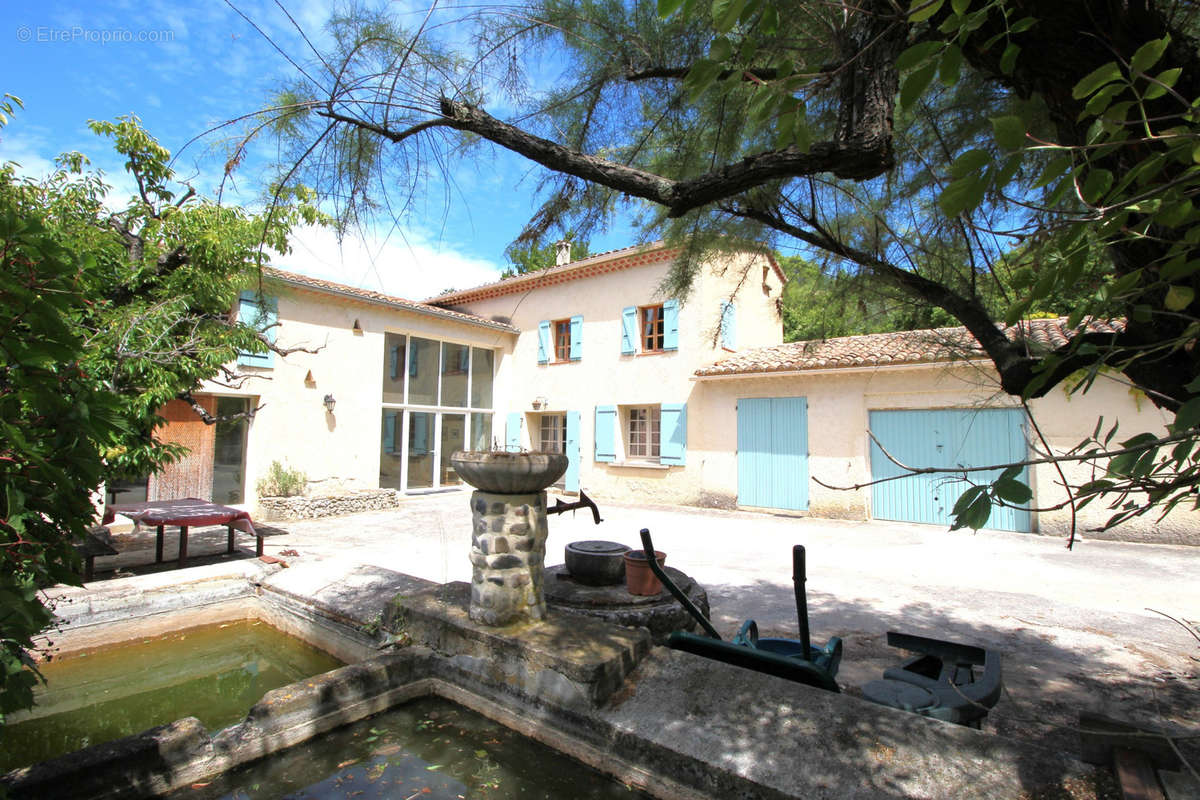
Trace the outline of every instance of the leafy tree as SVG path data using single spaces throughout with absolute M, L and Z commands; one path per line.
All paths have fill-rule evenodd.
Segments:
M 511 266 L 502 272 L 501 278 L 507 278 L 553 267 L 557 264 L 558 242 L 532 243 L 519 241 L 513 243 L 506 249 L 504 254 Z M 565 240 L 571 242 L 571 261 L 577 261 L 588 257 L 589 251 L 587 242 L 576 242 L 571 235 L 566 235 Z
M 889 286 L 872 280 L 870 273 L 823 269 L 817 263 L 798 256 L 781 256 L 776 258 L 789 278 L 782 299 L 782 312 L 785 342 L 863 334 L 957 326 L 959 321 L 939 307 L 923 304 Z M 1058 286 L 1051 295 L 1037 296 L 1025 311 L 1026 317 L 1062 317 L 1089 299 L 1103 283 L 1103 276 L 1110 268 L 1102 250 L 1093 249 L 1080 280 L 1070 286 Z M 1003 285 L 1009 287 L 1016 296 L 1031 296 L 1042 270 L 1035 253 L 1018 246 L 992 267 Z M 991 283 L 979 286 L 979 296 L 993 315 L 1002 318 L 1007 308 L 1005 300 Z
M 521 236 L 525 242 L 566 226 L 586 236 L 632 197 L 646 231 L 683 247 L 673 282 L 684 291 L 704 251 L 756 242 L 799 250 L 825 267 L 940 310 L 968 327 L 992 361 L 1005 392 L 1035 398 L 1081 370 L 1085 389 L 1100 370 L 1118 371 L 1155 403 L 1178 414 L 1169 434 L 1085 447 L 1087 458 L 1123 451 L 1105 479 L 1080 488 L 1082 497 L 1115 496 L 1121 505 L 1114 522 L 1144 508 L 1194 502 L 1200 467 L 1195 456 L 1200 415 L 1200 318 L 1200 213 L 1193 200 L 1200 183 L 1200 53 L 1194 37 L 1196 5 L 1159 0 L 1098 4 L 1080 0 L 1030 6 L 1011 0 L 913 0 L 906 10 L 887 0 L 785 4 L 772 0 L 659 0 L 658 7 L 615 0 L 540 0 L 527 9 L 485 8 L 474 16 L 475 54 L 438 39 L 436 24 L 409 30 L 387 12 L 342 14 L 330 21 L 337 45 L 267 113 L 298 147 L 294 175 L 330 176 L 345 218 L 372 209 L 370 198 L 397 186 L 420 192 L 435 154 L 474 144 L 500 146 L 545 167 L 544 203 Z M 1070 308 L 1071 342 L 1050 353 L 1022 335 L 1019 323 L 1029 311 L 1080 286 L 1091 268 L 1096 286 Z M 994 483 L 972 499 L 960 520 L 976 526 L 999 496 Z M 1119 333 L 1099 333 L 1086 326 L 1092 316 L 1123 318 Z M 528 78 L 557 68 L 561 78 L 536 90 Z M 1005 269 L 1016 246 L 1028 273 Z
M 88 254 L 63 245 L 38 209 L 23 207 L 14 194 L 11 171 L 0 172 L 0 432 L 0 618 L 0 724 L 9 712 L 30 706 L 36 675 L 26 653 L 33 648 L 33 638 L 51 622 L 51 612 L 39 601 L 38 588 L 48 583 L 75 580 L 71 566 L 78 561 L 70 544 L 82 538 L 95 513 L 88 494 L 102 481 L 103 451 L 123 434 L 117 399 L 103 390 L 83 366 L 84 342 L 72 320 L 89 302 L 77 276 L 90 266 Z
M 110 190 L 97 174 L 84 171 L 86 160 L 76 152 L 61 157 L 56 172 L 42 180 L 19 177 L 13 164 L 0 165 L 0 517 L 0 715 L 31 705 L 33 638 L 51 619 L 38 590 L 49 583 L 74 582 L 80 560 L 73 549 L 97 516 L 90 497 L 103 481 L 125 472 L 146 473 L 179 456 L 181 449 L 155 441 L 154 432 L 164 421 L 155 414 L 171 398 L 189 400 L 205 379 L 225 377 L 234 385 L 245 379 L 226 368 L 239 351 L 264 351 L 271 346 L 263 332 L 235 320 L 239 289 L 257 286 L 265 245 L 286 253 L 288 227 L 295 220 L 317 221 L 317 214 L 302 202 L 259 215 L 201 200 L 189 189 L 174 191 L 168 153 L 131 118 L 91 124 L 96 133 L 112 138 L 137 186 L 137 195 L 117 213 L 104 205 Z M 207 423 L 218 421 L 193 402 Z

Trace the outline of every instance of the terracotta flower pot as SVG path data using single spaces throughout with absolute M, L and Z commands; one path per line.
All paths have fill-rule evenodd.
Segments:
M 656 595 L 662 592 L 663 586 L 651 569 L 648 559 L 644 550 L 632 550 L 624 554 L 626 587 L 629 594 L 648 596 Z M 666 553 L 655 550 L 654 554 L 656 562 L 660 567 L 665 564 Z

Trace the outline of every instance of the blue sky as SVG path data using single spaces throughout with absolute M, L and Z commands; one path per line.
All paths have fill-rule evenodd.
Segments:
M 160 142 L 178 156 L 175 170 L 202 194 L 215 195 L 226 153 L 220 134 L 181 148 L 208 128 L 261 107 L 274 89 L 295 70 L 251 25 L 221 0 L 182 2 L 64 2 L 45 0 L 37 3 L 4 3 L 0 12 L 0 90 L 20 97 L 26 105 L 0 133 L 0 160 L 18 161 L 27 174 L 45 174 L 58 154 L 76 149 L 89 157 L 123 196 L 132 189 L 115 154 L 87 129 L 87 121 L 134 113 Z M 504 263 L 502 253 L 535 206 L 532 191 L 539 173 L 517 157 L 498 152 L 491 158 L 456 165 L 448 204 L 437 186 L 400 225 L 351 236 L 339 246 L 331 231 L 299 230 L 293 253 L 276 261 L 279 267 L 419 300 L 447 288 L 464 288 L 495 279 Z M 311 53 L 279 7 L 268 0 L 239 0 L 235 5 L 296 61 L 311 61 Z M 283 6 L 320 48 L 330 3 L 311 0 L 282 0 Z M 252 162 L 225 191 L 224 201 L 254 205 L 262 191 Z M 634 243 L 625 228 L 590 242 L 593 253 Z M 399 13 L 424 14 L 424 0 L 410 4 L 392 3 Z

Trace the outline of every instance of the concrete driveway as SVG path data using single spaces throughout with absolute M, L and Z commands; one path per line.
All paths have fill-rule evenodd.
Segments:
M 551 518 L 547 563 L 561 563 L 564 544 L 581 539 L 608 539 L 639 547 L 638 529 L 648 527 L 669 562 L 707 587 L 714 621 L 723 635 L 732 634 L 744 618 L 755 618 L 763 635 L 795 636 L 796 624 L 791 574 L 791 548 L 795 543 L 807 546 L 809 616 L 815 642 L 836 634 L 846 641 L 840 681 L 851 692 L 901 658 L 884 644 L 885 631 L 894 629 L 999 648 L 1004 652 L 1007 694 L 988 719 L 988 728 L 1075 752 L 1078 747 L 1073 728 L 1078 710 L 1091 709 L 1115 717 L 1200 733 L 1200 643 L 1196 631 L 1200 615 L 1200 552 L 1196 548 L 1083 540 L 1068 552 L 1062 539 L 996 531 L 950 532 L 939 527 L 899 523 L 835 521 L 758 513 L 601 503 L 604 522 L 596 527 L 587 511 Z M 399 510 L 269 526 L 265 553 L 285 558 L 375 565 L 435 581 L 469 580 L 470 514 L 467 491 L 406 498 Z M 220 550 L 223 532 L 217 531 L 211 550 Z M 191 552 L 205 552 L 196 539 Z

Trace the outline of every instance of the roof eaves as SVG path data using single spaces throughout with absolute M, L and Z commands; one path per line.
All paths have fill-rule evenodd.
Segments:
M 429 303 L 440 306 L 469 302 L 474 300 L 531 290 L 544 283 L 555 282 L 561 276 L 567 276 L 610 261 L 614 262 L 657 252 L 669 253 L 673 250 L 660 240 L 646 245 L 637 245 L 592 255 L 577 261 L 511 277 L 429 299 Z
M 265 268 L 264 273 L 267 277 L 303 289 L 330 294 L 358 301 L 381 306 L 475 326 L 483 327 L 508 333 L 519 334 L 521 329 L 509 324 L 497 322 L 461 312 L 359 289 L 323 280 L 315 279 L 273 268 Z

